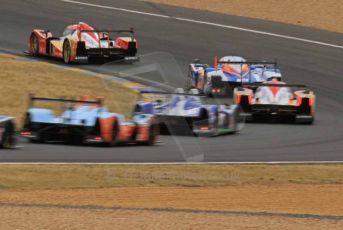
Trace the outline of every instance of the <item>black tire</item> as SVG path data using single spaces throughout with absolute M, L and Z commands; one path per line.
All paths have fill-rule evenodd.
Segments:
M 190 67 L 187 75 L 186 84 L 186 85 L 185 89 L 188 90 L 193 89 L 191 88 L 195 88 L 192 86 L 192 74 L 191 69 Z
M 16 145 L 15 130 L 15 126 L 13 122 L 8 122 L 5 126 L 5 132 L 3 134 L 2 141 L 0 145 L 0 147 L 5 148 L 12 148 Z
M 109 144 L 109 146 L 114 146 L 118 145 L 119 141 L 118 138 L 119 130 L 119 126 L 117 122 L 115 121 L 114 125 L 113 123 L 112 136 L 112 140 Z
M 150 124 L 149 131 L 149 140 L 143 143 L 143 145 L 145 145 L 150 146 L 155 144 L 156 142 L 156 141 L 158 134 L 158 126 L 156 124 L 152 124 L 151 126 Z
M 139 104 L 135 104 L 137 105 L 134 107 L 133 115 L 137 114 L 142 113 L 142 109 L 140 105 Z
M 35 56 L 38 56 L 39 54 L 39 43 L 38 38 L 36 34 L 32 33 L 30 37 L 30 44 L 31 54 Z
M 203 94 L 207 97 L 212 97 L 211 90 L 213 89 L 209 90 L 205 90 L 207 89 L 205 88 L 207 84 L 207 78 L 205 75 L 203 81 L 202 90 Z
M 239 106 L 235 109 L 234 115 L 234 119 L 235 123 L 234 128 L 234 133 L 236 133 L 240 131 L 241 129 L 240 125 L 243 123 L 245 123 L 245 119 L 241 114 L 243 111 L 241 107 L 241 106 L 237 105 Z
M 251 107 L 249 103 L 249 99 L 248 96 L 242 96 L 241 99 L 240 104 L 239 104 L 244 112 L 250 112 Z
M 232 86 L 228 86 L 225 90 L 226 90 L 225 95 L 225 96 L 229 98 L 233 98 L 234 94 L 233 91 L 234 93 L 234 88 L 236 88 Z
M 67 40 L 65 40 L 63 44 L 63 59 L 64 63 L 69 64 L 71 63 L 71 46 L 69 41 Z

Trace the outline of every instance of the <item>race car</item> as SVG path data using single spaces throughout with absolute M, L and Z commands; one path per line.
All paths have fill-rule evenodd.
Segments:
M 11 148 L 15 147 L 16 142 L 15 133 L 15 119 L 12 117 L 4 116 L 0 116 L 0 147 L 3 148 Z
M 248 121 L 260 120 L 265 121 L 274 120 L 274 118 L 284 119 L 298 123 L 308 124 L 312 124 L 314 120 L 315 108 L 315 95 L 313 91 L 309 89 L 304 85 L 291 85 L 284 82 L 273 79 L 272 81 L 261 83 L 263 84 L 247 84 L 240 87 L 236 87 L 234 90 L 234 103 L 241 106 L 244 112 L 244 115 Z
M 24 137 L 28 138 L 31 142 L 38 142 L 59 141 L 74 144 L 81 144 L 85 143 L 92 144 L 104 144 L 110 146 L 116 145 L 122 143 L 132 143 L 150 145 L 156 144 L 159 132 L 159 128 L 154 115 L 150 114 L 140 114 L 134 115 L 132 121 L 126 121 L 123 115 L 117 113 L 109 112 L 107 108 L 103 106 L 103 100 L 100 98 L 93 101 L 89 100 L 89 97 L 84 97 L 79 100 L 73 100 L 50 98 L 46 98 L 30 97 L 30 107 L 27 112 L 23 128 L 20 134 Z M 63 108 L 62 113 L 58 116 L 53 113 L 56 110 L 39 107 L 33 107 L 35 102 L 41 102 L 48 103 L 48 105 L 57 107 L 56 103 L 62 104 Z
M 282 76 L 276 62 L 247 62 L 244 58 L 236 56 L 225 56 L 218 61 L 218 57 L 215 57 L 214 65 L 212 68 L 207 64 L 200 64 L 198 60 L 194 63 L 190 64 L 186 88 L 196 88 L 202 93 L 208 96 L 223 96 L 232 95 L 233 88 L 244 83 L 261 83 L 276 77 L 281 81 Z
M 85 23 L 81 22 L 80 23 L 67 26 L 64 31 L 61 37 L 56 37 L 48 30 L 34 29 L 30 35 L 28 45 L 28 53 L 35 56 L 41 55 L 54 57 L 62 59 L 67 64 L 74 62 L 110 61 L 115 60 L 122 60 L 126 62 L 134 62 L 140 60 L 137 56 L 137 42 L 135 38 L 133 29 L 127 30 L 98 30 Z M 118 37 L 114 40 L 111 36 L 111 33 L 121 34 L 124 33 L 129 34 L 129 36 L 123 37 Z
M 161 134 L 168 134 L 177 135 L 181 134 L 201 136 L 216 136 L 226 134 L 239 132 L 242 128 L 244 123 L 244 117 L 241 116 L 241 111 L 240 106 L 236 105 L 208 104 L 203 103 L 200 98 L 196 89 L 192 89 L 189 93 L 185 93 L 183 89 L 179 88 L 174 93 L 162 92 L 141 92 L 160 95 L 167 95 L 172 97 L 165 100 L 158 99 L 154 102 L 150 102 L 142 101 L 137 104 L 135 111 L 150 114 L 155 114 L 160 125 Z

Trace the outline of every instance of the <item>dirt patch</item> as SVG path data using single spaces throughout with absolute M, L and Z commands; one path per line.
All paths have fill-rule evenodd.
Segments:
M 251 0 L 198 0 L 195 2 L 192 0 L 145 0 L 151 2 L 166 4 L 177 6 L 210 11 L 234 15 L 260 19 L 280 22 L 322 29 L 342 33 L 343 31 L 343 5 L 341 0 L 324 0 L 320 1 L 316 0 L 265 0 L 261 1 Z
M 284 185 L 248 185 L 217 187 L 202 187 L 198 188 L 172 187 L 132 187 L 88 189 L 41 190 L 27 191 L 9 190 L 0 192 L 0 203 L 27 204 L 79 205 L 96 205 L 104 207 L 143 208 L 167 208 L 182 209 L 205 210 L 214 210 L 248 212 L 257 212 L 280 213 L 321 215 L 330 215 L 343 216 L 343 197 L 340 195 L 343 190 L 343 185 L 304 185 L 286 184 Z
M 150 211 L 125 211 L 119 210 L 115 211 L 72 209 L 46 208 L 8 207 L 0 207 L 0 214 L 1 218 L 0 229 L 14 229 L 18 230 L 23 229 L 27 230 L 44 229 L 80 229 L 84 230 L 91 229 L 178 229 L 269 229 L 273 230 L 278 229 L 282 230 L 285 229 L 314 230 L 319 229 L 341 229 L 341 223 L 337 221 L 327 220 L 305 219 L 300 219 L 276 217 L 261 217 L 217 214 L 187 213 L 154 212 Z
M 75 71 L 71 71 L 68 69 L 59 68 L 55 65 L 43 62 L 23 60 L 16 56 L 7 55 L 0 55 L 0 62 L 1 70 L 0 74 L 1 82 L 0 102 L 1 106 L 1 114 L 16 117 L 19 124 L 23 121 L 23 117 L 28 106 L 28 95 L 31 93 L 39 97 L 60 97 L 76 99 L 83 95 L 88 95 L 92 98 L 99 97 L 104 97 L 106 106 L 112 111 L 125 114 L 130 115 L 133 109 L 133 106 L 139 95 L 118 83 L 107 81 L 103 79 L 110 76 L 102 75 L 96 76 Z

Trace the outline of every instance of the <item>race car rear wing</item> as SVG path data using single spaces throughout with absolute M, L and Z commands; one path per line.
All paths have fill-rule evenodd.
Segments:
M 276 66 L 277 64 L 277 62 L 276 61 L 272 62 L 267 61 L 253 62 L 247 61 L 247 62 L 225 61 L 218 61 L 218 64 L 238 64 L 245 65 L 243 64 L 252 65 L 260 65 L 258 64 L 263 65 L 271 65 Z
M 276 70 L 277 66 L 277 62 L 276 61 L 272 62 L 266 61 L 255 62 L 251 62 L 247 61 L 248 62 L 231 61 L 218 61 L 215 65 L 216 67 L 214 68 L 217 68 L 218 64 L 236 64 L 241 65 L 241 68 L 243 68 L 243 65 L 249 65 L 247 66 L 255 65 L 259 65 L 263 67 L 265 67 L 270 66 L 275 68 Z
M 82 100 L 78 100 L 59 98 L 54 98 L 36 97 L 30 95 L 29 98 L 29 105 L 30 109 L 32 107 L 34 102 L 37 101 L 49 102 L 62 103 L 82 104 L 95 105 L 102 106 L 103 102 L 103 100 L 104 99 L 100 98 L 95 101 Z
M 217 69 L 219 64 L 236 64 L 240 65 L 242 72 L 243 66 L 243 65 L 247 65 L 251 67 L 251 65 L 259 65 L 263 67 L 271 66 L 275 69 L 277 69 L 277 62 L 275 58 L 275 61 L 219 61 L 217 56 L 215 56 L 214 59 L 214 68 L 216 68 Z M 251 80 L 251 75 L 249 75 L 249 83 Z M 244 76 L 241 76 L 241 82 L 243 77 Z
M 129 56 L 135 56 L 137 52 L 137 43 L 135 40 L 134 34 L 134 30 L 135 29 L 131 28 L 128 30 L 80 30 L 78 34 L 79 43 L 78 46 L 77 55 L 83 56 L 87 56 L 87 54 L 96 55 L 103 54 L 105 53 L 110 56 L 113 55 L 127 54 Z M 132 39 L 128 42 L 128 46 L 127 50 L 124 50 L 120 48 L 102 48 L 101 45 L 101 40 L 107 40 L 108 46 L 110 43 L 110 33 L 129 33 L 130 35 L 130 39 Z M 82 41 L 82 37 L 81 34 L 84 33 L 89 33 L 87 32 L 96 33 L 97 33 L 99 38 L 100 38 L 98 44 L 98 48 L 93 48 L 86 51 L 85 42 L 86 41 Z M 106 32 L 106 36 L 103 36 L 105 34 Z M 92 52 L 92 54 L 90 53 L 88 52 Z M 101 35 L 102 32 L 102 36 Z
M 270 87 L 281 87 L 298 88 L 304 88 L 308 89 L 309 88 L 305 85 L 297 84 L 286 84 L 264 83 L 250 83 L 244 84 L 244 83 L 240 86 L 247 87 L 261 87 L 265 86 Z
M 139 91 L 140 94 L 148 94 L 165 95 L 175 95 L 188 96 L 203 97 L 206 95 L 202 94 L 198 94 L 184 93 L 171 92 L 161 91 Z
M 121 33 L 129 33 L 133 34 L 134 33 L 134 29 L 132 28 L 128 29 L 130 30 L 81 30 L 81 32 L 97 32 L 95 33 L 103 32 L 112 33 L 110 32 Z
M 98 34 L 99 38 L 100 37 L 100 33 L 108 33 L 108 38 L 110 37 L 109 34 L 112 33 L 129 33 L 132 40 L 133 42 L 134 40 L 134 30 L 135 29 L 131 28 L 128 30 L 80 30 L 79 37 L 80 42 L 81 40 L 81 33 L 93 32 Z
M 236 64 L 245 65 L 243 64 L 252 65 L 258 65 L 258 64 L 266 66 L 271 65 L 276 67 L 277 66 L 277 62 L 276 59 L 273 61 L 260 61 L 256 62 L 244 61 L 246 62 L 238 61 L 220 61 L 218 60 L 218 56 L 215 56 L 214 59 L 214 68 L 217 68 L 218 64 Z

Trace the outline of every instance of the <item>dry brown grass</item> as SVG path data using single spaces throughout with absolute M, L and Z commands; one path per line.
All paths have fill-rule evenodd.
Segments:
M 280 22 L 317 28 L 342 33 L 343 31 L 343 5 L 341 0 L 262 0 L 197 0 L 196 2 L 193 0 L 145 0 L 151 2 L 160 3 L 203 10 L 236 15 Z
M 91 230 L 96 229 L 101 230 L 116 229 L 120 230 L 135 229 L 147 229 L 151 230 L 170 229 L 188 230 L 205 229 L 218 229 L 235 230 L 239 229 L 243 230 L 247 229 L 280 230 L 287 230 L 291 229 L 302 230 L 320 230 L 324 229 L 337 230 L 341 230 L 341 223 L 336 221 L 328 220 L 306 219 L 300 219 L 276 217 L 266 217 L 235 215 L 212 214 L 204 213 L 179 213 L 144 211 L 133 211 L 117 210 L 113 211 L 105 210 L 70 209 L 50 208 L 5 207 L 0 208 L 1 223 L 0 225 L 2 229 L 28 230 L 45 229 L 58 229 Z
M 304 214 L 332 216 L 343 216 L 343 167 L 339 165 L 168 165 L 2 165 L 0 170 L 0 213 L 1 218 L 0 229 L 111 229 L 113 225 L 118 229 L 238 229 L 254 228 L 259 229 L 340 229 L 342 221 L 323 219 L 300 218 L 264 215 L 260 216 L 203 212 L 205 210 L 232 212 Z M 198 213 L 191 211 L 178 212 L 182 209 L 199 210 Z M 158 211 L 164 209 L 170 211 Z
M 302 184 L 343 184 L 343 167 L 339 165 L 243 165 L 239 166 L 229 165 L 119 165 L 15 165 L 2 165 L 0 168 L 0 188 L 7 189 L 46 189 L 69 188 L 129 187 L 142 186 L 170 186 L 193 187 L 202 187 L 258 184 L 263 185 Z
M 134 103 L 138 98 L 138 94 L 132 91 L 118 83 L 104 81 L 102 78 L 80 73 L 80 72 L 57 68 L 53 65 L 42 62 L 31 62 L 18 60 L 16 57 L 6 57 L 0 56 L 0 67 L 1 65 L 0 77 L 1 81 L 0 102 L 1 107 L 0 112 L 2 114 L 16 117 L 19 123 L 23 122 L 23 117 L 28 106 L 28 95 L 32 92 L 35 96 L 44 97 L 53 97 L 78 98 L 82 95 L 88 95 L 93 98 L 100 96 L 105 98 L 105 104 L 112 111 L 129 115 L 132 111 Z

